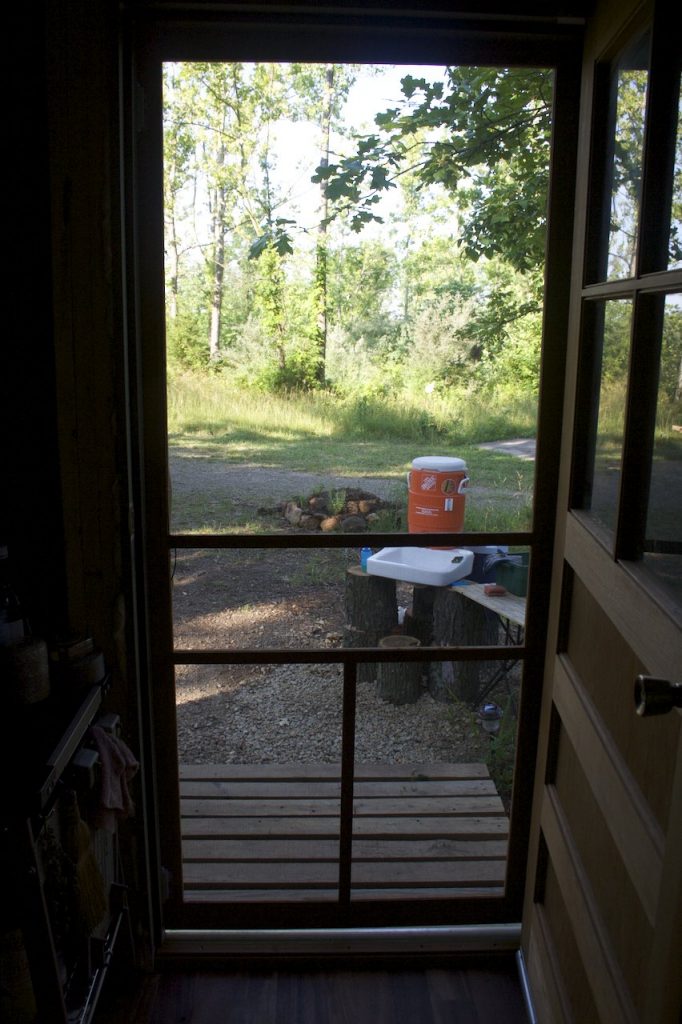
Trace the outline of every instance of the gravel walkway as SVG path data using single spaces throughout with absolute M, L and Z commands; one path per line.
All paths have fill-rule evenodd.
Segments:
M 178 677 L 178 728 L 180 760 L 184 763 L 235 763 L 340 762 L 341 752 L 342 675 L 340 665 L 287 665 L 241 670 L 242 680 L 229 677 L 234 667 L 216 667 L 199 674 L 188 666 Z M 426 690 L 416 704 L 395 706 L 379 698 L 372 682 L 359 683 L 356 720 L 356 758 L 361 762 L 416 763 L 481 761 L 486 756 L 486 743 L 469 708 L 436 702 Z
M 198 455 L 193 450 L 173 447 L 170 454 L 170 465 L 174 493 L 186 493 L 198 487 L 203 491 L 218 489 L 223 494 L 238 495 L 265 505 L 291 499 L 296 494 L 309 494 L 324 486 L 363 488 L 385 498 L 392 488 L 404 486 L 404 481 L 382 477 L 344 477 L 279 469 L 242 463 L 234 463 Z

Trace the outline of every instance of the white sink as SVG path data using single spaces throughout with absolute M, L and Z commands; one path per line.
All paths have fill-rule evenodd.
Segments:
M 390 547 L 382 549 L 367 559 L 367 573 L 409 582 L 437 586 L 447 586 L 472 573 L 474 556 L 472 551 L 457 548 L 445 550 L 413 547 Z

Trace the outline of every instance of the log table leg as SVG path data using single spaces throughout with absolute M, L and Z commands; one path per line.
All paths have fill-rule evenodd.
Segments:
M 377 647 L 381 638 L 391 633 L 398 626 L 398 612 L 395 580 L 366 573 L 358 565 L 347 569 L 345 593 L 346 623 L 344 630 L 344 648 Z M 358 667 L 358 680 L 365 681 L 375 679 L 377 674 L 376 664 L 362 663 Z
M 414 584 L 412 592 L 412 604 L 405 616 L 405 632 L 410 635 L 415 636 L 419 639 L 422 646 L 431 646 L 433 634 L 433 609 L 435 597 L 438 588 L 423 584 Z
M 433 624 L 433 646 L 480 646 L 497 645 L 499 637 L 499 621 L 495 613 L 465 598 L 456 588 L 444 587 L 437 589 L 434 601 Z M 475 704 L 481 689 L 481 681 L 496 668 L 497 662 L 471 662 L 433 662 L 430 667 L 428 686 L 431 695 L 437 700 L 446 701 L 454 697 L 470 705 Z
M 422 678 L 423 664 L 419 662 L 393 662 L 377 664 L 377 688 L 379 697 L 393 704 L 403 704 L 416 703 L 422 692 Z M 421 646 L 419 640 L 414 637 L 402 634 L 387 636 L 379 640 L 379 647 L 386 649 L 412 648 Z

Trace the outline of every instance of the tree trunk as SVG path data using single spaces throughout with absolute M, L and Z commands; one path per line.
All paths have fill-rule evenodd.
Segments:
M 438 588 L 434 602 L 433 625 L 433 646 L 484 646 L 498 644 L 499 624 L 496 614 L 468 599 L 455 588 Z M 497 662 L 433 662 L 430 667 L 428 688 L 435 700 L 446 701 L 455 698 L 471 705 L 476 704 L 483 680 L 490 676 L 497 666 Z
M 318 356 L 316 375 L 317 382 L 324 385 L 326 378 L 326 358 L 328 325 L 327 296 L 328 269 L 327 264 L 328 215 L 329 207 L 326 191 L 326 184 L 323 180 L 320 185 L 321 203 L 316 250 L 315 283 L 316 289 L 317 321 L 316 325 Z M 332 118 L 334 102 L 335 66 L 331 64 L 325 68 L 325 101 L 322 113 L 322 152 L 320 160 L 320 167 L 327 167 L 329 162 Z
M 377 663 L 377 691 L 380 698 L 396 705 L 416 703 L 422 692 L 422 680 L 423 664 L 418 662 Z M 385 636 L 379 640 L 379 647 L 389 649 L 418 647 L 420 643 L 416 637 L 401 634 Z
M 377 647 L 380 639 L 397 627 L 398 621 L 396 589 L 396 581 L 363 572 L 359 565 L 348 569 L 346 576 L 345 601 L 346 613 L 346 626 L 344 630 L 344 646 L 348 648 L 369 647 Z M 365 681 L 376 678 L 376 664 L 362 663 L 358 667 L 358 680 Z
M 225 254 L 226 224 L 226 188 L 217 185 L 214 196 L 213 223 L 213 242 L 211 268 L 211 298 L 209 336 L 209 358 L 212 363 L 220 359 L 220 339 L 223 297 Z M 220 149 L 218 162 L 221 167 L 225 161 L 225 150 L 224 146 Z
M 178 299 L 180 264 L 179 249 L 179 245 L 177 233 L 175 213 L 173 204 L 168 216 L 168 221 L 170 225 L 169 236 L 169 243 L 168 247 L 171 254 L 171 271 L 169 277 L 169 287 L 168 291 L 169 295 L 167 306 L 169 319 L 173 320 L 177 319 L 178 311 Z
M 415 584 L 413 588 L 412 604 L 406 613 L 404 623 L 405 633 L 418 638 L 422 646 L 431 646 L 433 634 L 433 609 L 437 588 L 421 584 Z

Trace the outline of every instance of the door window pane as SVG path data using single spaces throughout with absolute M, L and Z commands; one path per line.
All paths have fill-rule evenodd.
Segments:
M 593 412 L 592 435 L 594 439 L 593 455 L 584 496 L 584 506 L 596 521 L 615 532 L 618 509 L 621 473 L 632 314 L 632 303 L 628 300 L 610 300 L 600 304 L 596 320 L 598 336 L 595 375 L 597 390 Z
M 614 84 L 616 93 L 613 111 L 611 180 L 607 267 L 607 280 L 634 277 L 640 203 L 646 99 L 648 82 L 649 38 L 647 34 L 625 53 L 615 68 Z
M 682 603 L 682 527 L 680 523 L 680 510 L 682 506 L 682 294 L 667 296 L 665 306 L 656 423 L 647 523 L 644 562 Z

